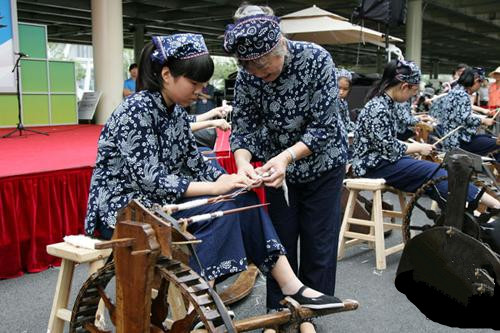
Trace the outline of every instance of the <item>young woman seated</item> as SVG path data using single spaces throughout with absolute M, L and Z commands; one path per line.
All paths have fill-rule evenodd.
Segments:
M 438 164 L 427 161 L 415 159 L 406 155 L 416 153 L 424 155 L 430 154 L 433 149 L 433 145 L 422 143 L 410 143 L 402 142 L 397 139 L 397 114 L 394 109 L 394 104 L 407 101 L 418 92 L 421 74 L 417 65 L 412 62 L 394 60 L 387 64 L 381 80 L 369 95 L 369 99 L 358 118 L 354 146 L 353 170 L 355 175 L 371 178 L 384 178 L 389 185 L 407 192 L 415 192 L 425 181 L 447 175 L 446 170 L 442 169 Z M 480 200 L 489 207 L 500 208 L 500 203 L 490 195 L 484 194 Z M 479 193 L 479 189 L 471 184 L 468 191 L 467 201 L 473 201 Z M 445 180 L 436 185 L 442 197 L 447 197 L 448 184 Z
M 213 73 L 214 65 L 201 35 L 191 34 L 178 34 L 156 37 L 143 50 L 139 67 L 138 92 L 120 104 L 106 123 L 99 139 L 97 160 L 91 183 L 85 227 L 87 234 L 93 235 L 97 230 L 103 238 L 111 238 L 115 224 L 117 211 L 128 204 L 131 199 L 138 199 L 148 207 L 182 202 L 205 196 L 219 195 L 256 184 L 246 176 L 234 174 L 224 174 L 204 161 L 196 146 L 185 108 L 193 102 Z M 212 220 L 191 223 L 187 229 L 202 242 L 195 247 L 202 265 L 201 274 L 208 280 L 214 280 L 246 269 L 248 260 L 254 262 L 264 273 L 268 273 L 277 281 L 284 295 L 289 295 L 303 306 L 313 308 L 325 308 L 342 307 L 343 303 L 335 297 L 326 295 L 304 286 L 294 273 L 285 255 L 285 251 L 266 212 L 262 209 L 254 209 L 237 214 L 220 217 Z M 238 196 L 234 200 L 189 209 L 175 214 L 176 218 L 245 206 L 258 203 L 256 196 L 251 192 Z M 192 265 L 193 269 L 198 270 L 197 265 Z

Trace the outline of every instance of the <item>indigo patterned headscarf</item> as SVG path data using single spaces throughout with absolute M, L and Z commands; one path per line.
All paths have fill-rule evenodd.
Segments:
M 421 79 L 421 73 L 420 69 L 417 64 L 411 61 L 397 60 L 396 67 L 396 79 L 402 82 L 405 82 L 411 84 L 419 84 Z
M 485 71 L 484 68 L 480 67 L 473 67 L 474 76 L 480 79 L 480 81 L 484 81 L 486 79 L 485 75 Z
M 151 55 L 152 61 L 162 64 L 167 62 L 168 58 L 183 59 L 187 59 L 196 57 L 207 54 L 209 53 L 202 35 L 186 33 L 184 34 L 179 34 L 160 36 L 154 36 L 152 40 L 156 48 Z
M 335 71 L 337 80 L 341 78 L 342 77 L 346 78 L 348 81 L 352 81 L 352 76 L 351 71 L 350 73 L 347 69 L 341 68 L 336 68 Z
M 244 17 L 236 21 L 235 24 L 231 24 L 226 27 L 223 46 L 226 52 L 230 54 L 235 54 L 238 59 L 243 60 L 253 60 L 261 57 L 271 52 L 278 44 L 282 36 L 278 17 L 262 14 L 255 15 Z

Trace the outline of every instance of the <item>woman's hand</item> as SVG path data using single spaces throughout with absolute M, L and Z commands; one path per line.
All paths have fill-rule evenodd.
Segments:
M 252 185 L 253 181 L 249 178 L 245 176 L 238 174 L 225 174 L 220 176 L 214 184 L 214 195 L 218 195 L 227 193 L 235 189 L 248 187 Z
M 231 127 L 229 123 L 224 119 L 216 119 L 211 121 L 213 126 L 224 131 L 231 129 Z
M 422 143 L 415 143 L 419 145 L 418 150 L 419 148 L 419 153 L 424 156 L 427 156 L 433 152 L 434 148 L 434 146 L 430 144 Z
M 217 107 L 209 111 L 211 116 L 211 118 L 225 118 L 232 110 L 232 106 L 226 105 L 227 106 L 223 106 Z
M 237 174 L 250 178 L 253 182 L 257 182 L 260 179 L 256 171 L 250 162 L 241 162 L 239 163 L 238 164 L 238 170 Z
M 495 123 L 494 119 L 490 118 L 482 118 L 481 121 L 482 124 L 489 127 L 490 126 L 491 126 Z
M 417 115 L 416 118 L 420 120 L 418 121 L 425 122 L 429 122 L 433 120 L 429 115 L 423 114 L 425 115 Z
M 286 173 L 286 169 L 288 165 L 291 161 L 291 157 L 288 152 L 283 152 L 268 161 L 263 166 L 256 169 L 257 174 L 263 175 L 262 180 L 266 186 L 278 188 L 281 187 Z

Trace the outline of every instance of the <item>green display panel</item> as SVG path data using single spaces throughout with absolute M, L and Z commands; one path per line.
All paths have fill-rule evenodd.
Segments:
M 77 123 L 76 100 L 76 95 L 51 95 L 51 124 L 62 124 Z
M 34 125 L 49 124 L 49 97 L 46 95 L 23 95 L 23 121 L 25 125 Z
M 31 58 L 47 58 L 47 47 L 46 28 L 45 26 L 41 26 L 25 24 L 19 24 L 18 27 L 20 52 L 27 54 Z
M 27 54 L 29 58 L 22 58 L 20 65 L 20 78 L 22 94 L 23 108 L 22 118 L 25 125 L 43 125 L 74 124 L 78 123 L 77 114 L 76 78 L 75 63 L 70 61 L 48 60 L 47 31 L 45 26 L 20 23 L 18 25 L 20 52 Z M 0 127 L 15 126 L 18 122 L 18 115 L 17 98 L 15 94 L 0 95 Z
M 74 62 L 53 61 L 49 61 L 49 67 L 50 87 L 51 93 L 75 93 L 75 66 Z
M 9 126 L 14 125 L 18 123 L 18 104 L 16 95 L 0 95 L 0 126 Z
M 21 75 L 22 89 L 23 93 L 31 92 L 35 92 L 37 93 L 42 92 L 47 93 L 48 89 L 47 62 L 42 60 L 21 60 Z

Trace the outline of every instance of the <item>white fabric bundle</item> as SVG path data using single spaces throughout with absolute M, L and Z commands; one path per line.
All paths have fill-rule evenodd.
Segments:
M 102 242 L 103 241 L 83 235 L 69 235 L 71 236 L 66 236 L 63 238 L 64 242 L 65 242 L 76 247 L 84 248 L 89 249 L 95 249 L 95 244 Z

